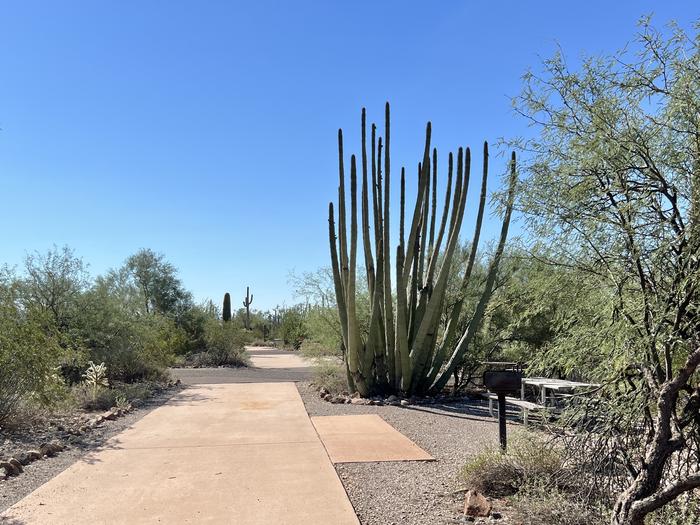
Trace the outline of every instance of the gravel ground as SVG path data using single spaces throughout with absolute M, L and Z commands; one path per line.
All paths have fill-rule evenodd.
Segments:
M 336 468 L 360 520 L 363 525 L 433 525 L 464 523 L 463 512 L 464 499 L 458 474 L 462 465 L 485 446 L 498 443 L 498 421 L 489 417 L 486 404 L 478 401 L 466 401 L 447 404 L 399 406 L 370 406 L 329 403 L 319 398 L 318 392 L 306 383 L 298 383 L 297 386 L 310 416 L 361 414 L 377 414 L 433 456 L 435 462 L 398 462 L 337 464 Z M 490 519 L 486 522 L 509 523 L 508 518 L 495 520 Z M 494 502 L 494 511 L 501 512 L 500 502 Z M 509 424 L 509 431 L 520 425 Z
M 35 461 L 24 467 L 24 472 L 0 482 L 0 512 L 2 512 L 47 481 L 63 471 L 90 451 L 100 446 L 108 439 L 129 427 L 148 413 L 174 395 L 177 389 L 169 389 L 145 401 L 142 406 L 113 421 L 106 421 L 95 428 L 79 436 L 72 435 L 56 427 L 62 423 L 69 424 L 72 416 L 62 419 L 52 418 L 53 425 L 12 431 L 4 429 L 0 430 L 0 458 L 7 458 L 20 452 L 37 448 L 42 443 L 56 440 L 69 446 L 55 457 Z

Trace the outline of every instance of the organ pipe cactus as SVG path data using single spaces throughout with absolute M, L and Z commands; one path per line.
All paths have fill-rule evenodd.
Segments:
M 226 322 L 230 321 L 232 316 L 231 309 L 231 302 L 230 295 L 229 293 L 225 293 L 223 304 L 223 321 Z
M 406 217 L 405 169 L 400 172 L 399 237 L 395 252 L 394 272 L 391 265 L 390 206 L 391 202 L 390 107 L 386 103 L 384 137 L 378 136 L 376 126 L 372 123 L 368 160 L 366 114 L 362 109 L 360 167 L 354 155 L 350 159 L 350 209 L 348 213 L 342 129 L 338 133 L 339 167 L 338 218 L 336 229 L 334 203 L 329 203 L 329 236 L 331 263 L 343 341 L 349 386 L 364 396 L 389 392 L 420 394 L 441 390 L 469 349 L 480 327 L 493 291 L 507 236 L 514 200 L 516 177 L 515 152 L 511 158 L 505 209 L 499 238 L 478 303 L 463 333 L 458 333 L 458 326 L 479 243 L 485 206 L 488 175 L 488 145 L 484 143 L 480 196 L 471 246 L 460 288 L 460 299 L 452 310 L 445 329 L 441 329 L 440 318 L 444 306 L 450 270 L 459 241 L 465 210 L 471 170 L 471 155 L 469 147 L 448 155 L 447 181 L 441 213 L 438 217 L 437 175 L 438 161 L 437 149 L 431 150 L 431 124 L 427 123 L 424 151 L 418 169 L 418 188 L 413 208 Z M 361 333 L 356 312 L 357 281 L 356 270 L 359 241 L 362 245 L 370 304 L 370 319 L 367 333 Z M 360 218 L 358 222 L 358 176 L 361 177 L 360 202 Z M 396 281 L 395 297 L 392 286 L 392 278 Z M 358 241 L 358 227 L 362 237 Z
M 250 328 L 250 308 L 249 308 L 253 301 L 253 294 L 250 294 L 249 287 L 246 287 L 246 295 L 243 301 L 243 305 L 246 310 L 246 319 L 245 328 L 249 330 Z

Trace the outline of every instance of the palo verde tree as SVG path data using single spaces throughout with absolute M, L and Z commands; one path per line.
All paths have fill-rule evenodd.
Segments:
M 361 238 L 370 304 L 370 320 L 366 335 L 360 330 L 357 311 L 358 195 L 358 166 L 353 154 L 350 165 L 350 212 L 347 211 L 342 129 L 338 132 L 339 158 L 338 224 L 336 233 L 333 203 L 329 204 L 329 237 L 332 269 L 350 387 L 365 396 L 380 392 L 398 391 L 408 394 L 441 390 L 468 350 L 479 328 L 491 296 L 509 227 L 516 179 L 515 155 L 512 156 L 504 216 L 497 248 L 488 269 L 483 291 L 466 329 L 461 334 L 456 331 L 464 303 L 458 302 L 445 329 L 441 331 L 440 320 L 451 265 L 459 241 L 471 171 L 471 154 L 469 148 L 459 149 L 455 158 L 451 152 L 448 157 L 447 185 L 442 212 L 438 217 L 437 175 L 438 161 L 437 150 L 431 150 L 431 123 L 427 124 L 424 151 L 418 169 L 418 190 L 411 214 L 406 222 L 405 169 L 401 169 L 399 235 L 393 276 L 391 263 L 390 218 L 391 174 L 390 157 L 390 108 L 386 104 L 384 137 L 377 137 L 376 126 L 372 124 L 370 154 L 368 160 L 365 109 L 362 110 L 361 205 Z M 461 285 L 464 290 L 469 284 L 479 242 L 485 205 L 488 174 L 488 146 L 484 144 L 483 168 L 480 199 L 470 252 Z M 396 296 L 394 301 L 392 283 L 395 278 Z
M 518 144 L 531 153 L 521 200 L 533 232 L 551 247 L 550 263 L 577 271 L 580 287 L 595 291 L 596 303 L 588 318 L 575 318 L 559 336 L 556 351 L 563 367 L 580 367 L 604 385 L 592 401 L 596 410 L 574 412 L 572 446 L 599 461 L 597 475 L 614 478 L 613 491 L 617 496 L 611 519 L 614 525 L 643 525 L 647 515 L 700 486 L 700 182 L 700 39 L 673 27 L 668 34 L 652 29 L 646 20 L 632 49 L 611 56 L 586 58 L 578 70 L 570 69 L 561 53 L 544 63 L 544 73 L 525 75 L 526 85 L 515 106 L 538 132 L 535 139 Z

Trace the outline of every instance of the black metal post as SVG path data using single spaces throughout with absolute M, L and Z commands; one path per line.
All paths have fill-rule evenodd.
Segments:
M 503 451 L 505 451 L 507 442 L 506 433 L 506 402 L 505 398 L 506 396 L 504 392 L 498 392 L 499 418 L 499 430 L 500 446 Z

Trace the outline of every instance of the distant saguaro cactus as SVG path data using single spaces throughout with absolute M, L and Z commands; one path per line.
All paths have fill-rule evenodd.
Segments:
M 231 303 L 230 294 L 227 292 L 224 297 L 223 304 L 223 318 L 224 322 L 226 322 L 230 321 L 232 316 L 231 311 Z
M 248 286 L 246 289 L 246 296 L 243 301 L 243 305 L 246 309 L 246 321 L 245 325 L 246 329 L 250 330 L 250 308 L 249 308 L 253 301 L 253 294 L 250 294 Z

